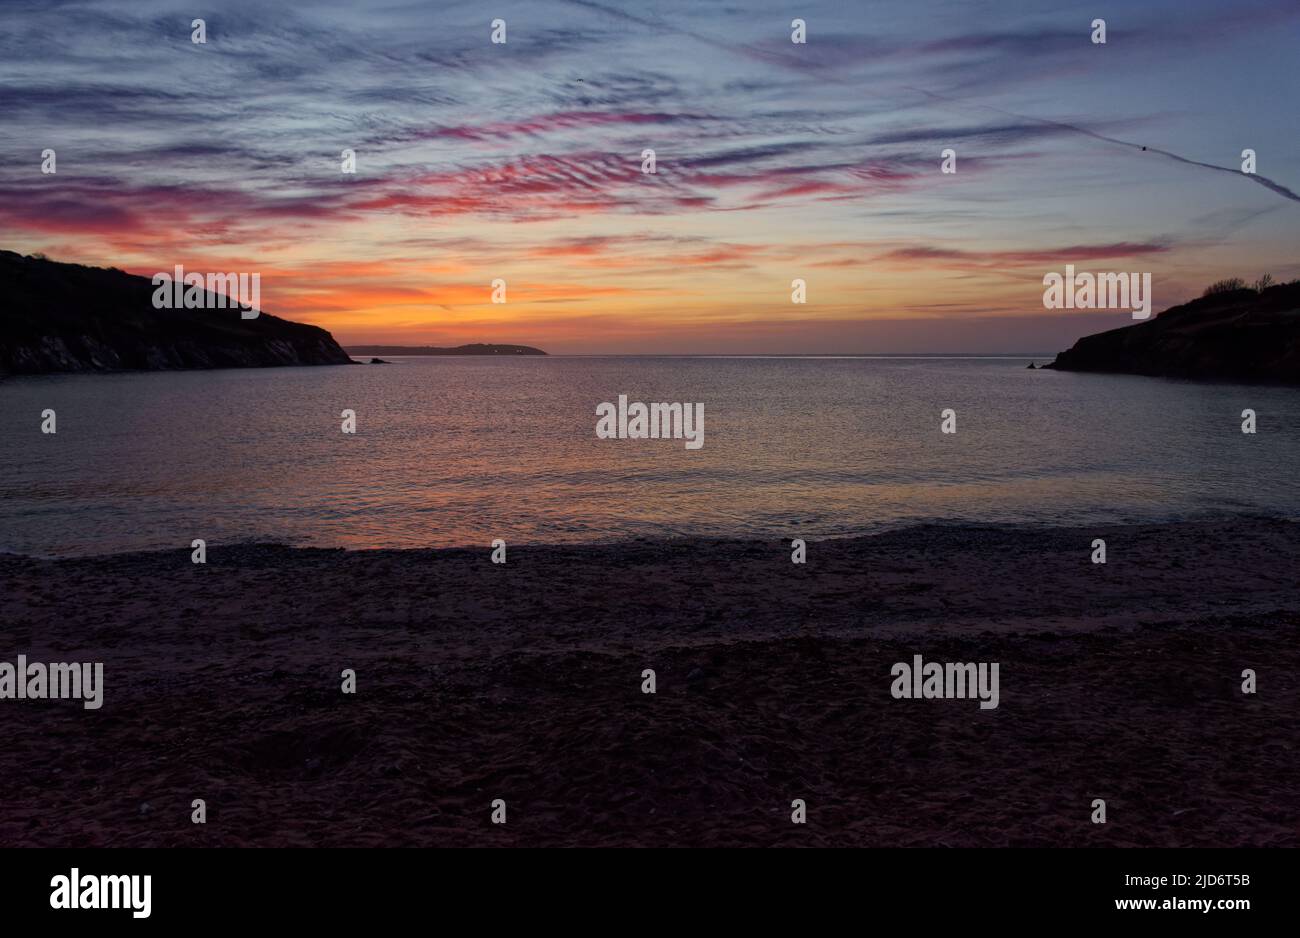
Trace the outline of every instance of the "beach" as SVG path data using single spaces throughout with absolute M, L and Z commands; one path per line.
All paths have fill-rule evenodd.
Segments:
M 507 547 L 506 564 L 492 563 L 492 548 L 352 550 L 209 544 L 206 564 L 192 564 L 190 548 L 55 560 L 0 555 L 0 658 L 103 663 L 102 707 L 90 711 L 74 700 L 0 700 L 0 844 L 11 846 L 576 846 L 812 845 L 829 846 L 1300 846 L 1300 763 L 1295 716 L 1300 709 L 1299 523 L 1244 517 L 1218 521 L 1067 527 L 933 524 L 864 537 L 808 542 L 806 564 L 792 564 L 790 540 L 644 540 L 611 544 Z M 894 699 L 890 668 L 917 655 L 927 660 L 1000 664 L 1000 703 L 988 710 L 972 699 Z M 1243 670 L 1257 672 L 1257 694 L 1242 693 Z M 791 823 L 793 800 L 806 802 L 807 824 Z M 507 823 L 492 824 L 493 800 L 507 803 Z M 1107 563 L 1091 562 L 1096 538 L 1106 540 Z M 205 801 L 206 823 L 192 824 L 194 798 Z M 355 671 L 356 693 L 342 693 L 344 669 Z M 1093 823 L 1094 799 L 1105 800 L 1106 823 Z M 655 694 L 642 693 L 645 669 L 655 671 Z

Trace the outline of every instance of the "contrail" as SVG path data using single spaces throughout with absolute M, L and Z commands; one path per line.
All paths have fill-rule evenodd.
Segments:
M 1084 127 L 1051 119 L 1019 114 L 989 105 L 973 104 L 956 100 L 916 87 L 907 88 L 948 104 L 985 109 L 1005 116 L 1064 129 L 1094 138 L 1109 143 L 1141 151 L 1154 153 L 1185 164 L 1227 173 L 1248 179 L 1292 201 L 1300 202 L 1300 195 L 1280 183 L 1258 174 L 1241 172 L 1237 169 L 1188 158 L 1167 150 L 1152 146 L 1139 144 L 1106 135 Z
M 913 86 L 901 86 L 904 90 L 912 91 L 957 107 L 987 109 L 1015 119 L 1040 123 L 1088 136 L 1111 144 L 1157 154 L 1184 164 L 1231 174 L 1254 182 L 1293 202 L 1300 202 L 1300 196 L 1286 186 L 1259 174 L 1243 173 L 1233 168 L 1191 159 L 1164 149 L 1134 143 L 1105 135 L 1084 127 L 1050 119 L 1024 115 L 987 105 L 971 103 Z M 571 4 L 650 28 L 668 31 L 740 55 L 770 63 L 774 62 L 807 73 L 807 63 L 778 53 L 758 50 L 747 46 L 730 43 L 665 23 L 652 20 L 590 0 L 566 0 Z M 849 87 L 856 87 L 852 83 L 820 71 L 818 77 Z M 857 87 L 859 92 L 884 100 L 884 95 Z

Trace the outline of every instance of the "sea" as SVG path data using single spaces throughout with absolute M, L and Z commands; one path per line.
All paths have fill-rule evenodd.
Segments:
M 0 551 L 45 557 L 98 555 L 137 550 L 259 542 L 361 549 L 589 542 L 695 537 L 809 540 L 872 533 L 920 523 L 1063 525 L 1258 515 L 1300 518 L 1300 390 L 1028 369 L 1028 357 L 399 357 L 384 365 L 11 377 L 0 381 Z M 703 446 L 692 450 L 680 439 L 599 439 L 598 406 L 627 401 L 703 404 Z M 1256 433 L 1242 433 L 1243 410 L 1255 413 Z M 355 413 L 355 433 L 342 433 L 345 411 Z M 55 433 L 42 433 L 45 411 L 54 411 Z

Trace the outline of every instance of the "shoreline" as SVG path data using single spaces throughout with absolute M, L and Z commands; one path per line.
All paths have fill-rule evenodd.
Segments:
M 965 532 L 977 537 L 983 533 L 1041 535 L 1070 532 L 1082 535 L 1094 532 L 1203 525 L 1268 524 L 1300 524 L 1300 519 L 1283 513 L 1208 511 L 1175 520 L 1130 518 L 1092 523 L 1046 524 L 1038 522 L 1002 522 L 949 518 L 881 522 L 881 528 L 820 536 L 802 535 L 808 545 L 833 545 L 912 536 L 923 539 L 944 538 Z M 792 525 L 787 533 L 763 537 L 743 535 L 640 535 L 576 541 L 507 541 L 509 551 L 605 550 L 656 547 L 665 549 L 723 547 L 742 545 L 788 551 L 797 529 Z M 253 536 L 243 540 L 208 543 L 207 550 L 237 555 L 264 552 L 313 552 L 359 555 L 371 553 L 448 553 L 489 554 L 490 544 L 425 544 L 413 546 L 360 546 L 302 543 Z M 43 554 L 0 548 L 0 562 L 54 562 L 159 556 L 189 555 L 193 548 L 171 545 L 102 551 L 93 553 Z
M 1300 708 L 1300 585 L 1294 575 L 1300 523 L 1258 517 L 1227 521 L 1047 528 L 937 525 L 809 543 L 806 565 L 791 564 L 789 541 L 696 540 L 508 548 L 506 565 L 491 564 L 490 548 L 373 550 L 210 545 L 205 567 L 189 563 L 189 549 L 48 560 L 0 556 L 3 659 L 104 662 L 102 708 L 88 712 L 76 701 L 0 700 L 0 770 L 12 783 L 0 798 L 0 843 L 15 845 L 744 845 L 1300 845 L 1300 760 L 1293 727 Z M 1000 663 L 1000 705 L 984 711 L 975 700 L 893 699 L 890 668 L 917 655 L 933 661 Z M 490 824 L 490 801 L 507 800 L 509 824 Z M 789 823 L 793 798 L 807 800 L 808 824 Z M 191 799 L 206 799 L 208 823 L 190 824 Z M 1092 798 L 1107 800 L 1107 824 L 1089 822 Z M 1090 563 L 1092 538 L 1107 540 L 1107 564 Z M 1258 694 L 1242 695 L 1240 673 L 1258 672 Z M 355 670 L 357 694 L 341 693 L 342 669 Z M 644 668 L 656 670 L 656 694 L 640 692 Z

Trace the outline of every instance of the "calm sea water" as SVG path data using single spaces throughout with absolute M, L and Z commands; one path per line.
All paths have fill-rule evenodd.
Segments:
M 23 378 L 0 381 L 0 550 L 50 556 L 127 550 L 258 540 L 326 546 L 389 547 L 590 541 L 688 535 L 816 538 L 868 532 L 929 520 L 1056 524 L 1185 518 L 1250 513 L 1300 518 L 1300 391 L 1027 370 L 1023 359 L 716 358 L 549 357 L 520 359 L 408 358 L 391 365 Z M 595 406 L 622 393 L 631 400 L 703 402 L 706 444 L 692 452 L 679 441 L 598 440 Z M 1249 406 L 1260 415 L 1257 435 L 1240 433 L 1241 411 Z M 940 434 L 940 410 L 951 406 L 958 414 L 956 435 Z M 356 410 L 358 434 L 340 433 L 340 411 Z M 57 411 L 57 435 L 40 433 L 41 411 Z

